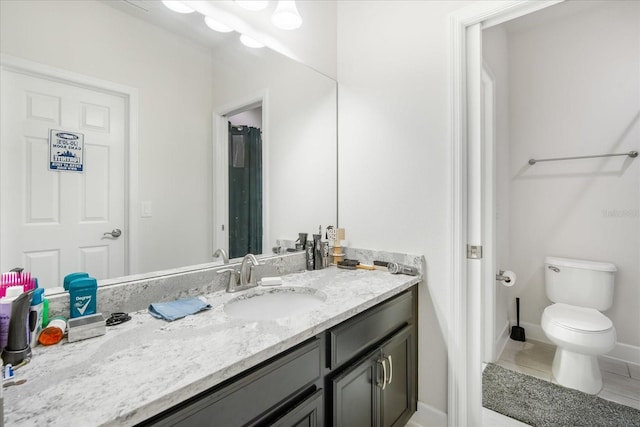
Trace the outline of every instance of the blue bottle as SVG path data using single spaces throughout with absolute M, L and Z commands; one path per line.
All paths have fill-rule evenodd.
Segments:
M 68 286 L 70 297 L 70 318 L 73 318 L 96 314 L 97 310 L 97 281 L 95 278 L 87 277 L 81 277 L 70 282 Z
M 63 286 L 65 291 L 68 291 L 70 283 L 75 280 L 81 278 L 88 278 L 89 274 L 85 272 L 76 272 L 67 275 L 64 277 Z

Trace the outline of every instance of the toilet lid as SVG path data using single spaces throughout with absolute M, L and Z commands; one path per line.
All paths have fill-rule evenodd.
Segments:
M 579 307 L 560 303 L 556 303 L 546 308 L 545 311 L 550 321 L 562 327 L 587 332 L 597 332 L 606 331 L 614 326 L 610 319 L 595 309 L 591 308 Z

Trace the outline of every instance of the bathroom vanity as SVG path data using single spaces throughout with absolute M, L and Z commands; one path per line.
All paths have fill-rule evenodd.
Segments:
M 109 328 L 103 337 L 48 347 L 35 347 L 32 362 L 17 371 L 17 377 L 27 379 L 26 384 L 5 389 L 5 424 L 10 425 L 213 425 L 267 424 L 272 425 L 403 425 L 415 410 L 417 363 L 417 285 L 421 277 L 393 275 L 385 271 L 344 270 L 331 267 L 324 270 L 285 274 L 280 289 L 300 289 L 323 296 L 323 306 L 291 317 L 284 313 L 262 321 L 236 317 L 225 312 L 225 306 L 240 295 L 218 290 L 205 294 L 212 309 L 172 322 L 155 319 L 144 310 L 133 312 L 131 321 Z M 245 292 L 258 292 L 259 287 Z
M 278 426 L 323 425 L 348 426 L 404 426 L 416 409 L 417 395 L 416 309 L 417 287 L 412 288 L 352 318 L 269 360 L 257 367 L 178 405 L 141 424 L 163 426 L 222 425 L 274 425 Z

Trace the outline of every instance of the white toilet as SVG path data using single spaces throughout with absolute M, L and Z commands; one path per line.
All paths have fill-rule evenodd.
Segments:
M 552 373 L 558 384 L 592 394 L 597 394 L 602 388 L 602 379 L 598 364 L 597 357 L 612 350 L 616 342 L 616 333 L 612 321 L 601 312 L 611 307 L 613 300 L 615 265 L 610 263 L 552 257 L 545 257 L 545 287 L 547 296 L 554 304 L 546 307 L 542 315 L 541 326 L 545 334 L 557 347 L 552 366 Z

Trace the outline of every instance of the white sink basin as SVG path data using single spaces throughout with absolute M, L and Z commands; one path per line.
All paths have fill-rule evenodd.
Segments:
M 311 311 L 320 309 L 325 306 L 326 296 L 327 295 L 315 289 L 299 287 L 279 287 L 275 288 L 265 288 L 250 290 L 224 304 L 224 310 L 226 314 L 232 317 L 240 318 L 250 320 L 264 320 L 290 317 Z

